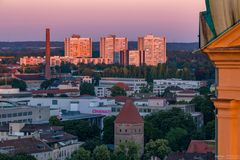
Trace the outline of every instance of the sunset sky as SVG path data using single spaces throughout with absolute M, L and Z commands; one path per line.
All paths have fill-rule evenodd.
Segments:
M 101 36 L 109 34 L 115 34 L 119 36 L 127 36 L 131 40 L 137 40 L 137 37 L 148 33 L 152 33 L 160 36 L 162 35 L 166 36 L 169 42 L 194 42 L 198 40 L 198 25 L 199 12 L 206 9 L 205 8 L 204 0 L 0 0 L 0 41 L 29 41 L 44 40 L 44 29 L 49 26 L 51 29 L 52 40 L 63 41 L 64 38 L 74 33 L 79 34 L 84 37 L 91 37 L 97 42 Z

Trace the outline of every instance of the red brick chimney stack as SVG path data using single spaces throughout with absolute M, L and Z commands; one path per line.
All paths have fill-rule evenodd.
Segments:
M 45 58 L 46 63 L 45 68 L 45 78 L 47 79 L 51 79 L 51 75 L 50 62 L 50 30 L 48 27 L 46 30 L 46 54 L 45 56 L 46 60 Z

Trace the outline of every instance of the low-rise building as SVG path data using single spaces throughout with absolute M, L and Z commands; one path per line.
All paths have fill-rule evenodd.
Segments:
M 22 80 L 26 83 L 27 87 L 27 90 L 37 90 L 39 89 L 42 82 L 46 80 L 44 76 L 45 75 L 39 74 L 15 74 L 14 77 L 15 78 Z
M 32 93 L 27 91 L 23 92 L 22 91 L 21 93 L 19 88 L 12 88 L 12 86 L 8 86 L 4 85 L 6 86 L 0 86 L 0 98 L 11 98 L 30 97 L 32 96 Z
M 192 90 L 181 90 L 183 91 L 176 92 L 176 101 L 179 102 L 189 102 L 195 97 L 200 95 L 200 93 L 196 91 Z
M 17 136 L 16 140 L 15 138 L 8 140 L 2 138 L 0 145 L 0 153 L 9 154 L 14 154 L 23 153 L 28 154 L 34 156 L 38 160 L 47 160 L 51 159 L 54 160 L 64 160 L 71 157 L 72 153 L 78 149 L 83 143 L 78 141 L 77 137 L 62 131 L 63 128 L 53 126 L 51 127 L 47 125 L 26 125 L 22 123 L 16 124 L 18 123 L 13 123 L 8 126 L 8 137 L 12 137 Z M 1 134 L 3 131 L 3 129 L 0 129 Z M 6 130 L 7 132 L 7 127 Z
M 198 88 L 202 87 L 206 85 L 206 82 L 204 81 L 195 81 L 189 80 L 173 79 L 163 79 L 161 80 L 153 80 L 153 93 L 155 93 L 157 95 L 162 95 L 164 93 L 165 89 L 172 86 L 177 87 L 179 87 L 185 90 L 188 89 L 186 90 L 193 89 L 191 90 L 200 89 Z
M 23 105 L 18 103 L 7 101 L 2 101 L 1 99 L 0 104 L 0 125 L 3 124 L 7 124 L 11 122 L 15 122 L 34 123 L 47 123 L 50 117 L 50 108 L 46 106 L 40 106 L 42 107 L 36 106 Z
M 81 63 L 88 64 L 92 63 L 93 64 L 111 64 L 113 63 L 111 59 L 107 58 L 99 58 L 85 57 L 81 57 L 63 56 L 51 56 L 50 59 L 50 66 L 60 66 L 62 62 L 63 63 L 69 63 L 77 65 L 77 64 Z M 23 65 L 36 65 L 45 63 L 45 58 L 43 57 L 29 57 L 25 56 L 20 59 L 20 64 Z
M 128 94 L 140 93 L 141 87 L 143 87 L 147 85 L 147 81 L 144 80 L 146 79 L 136 78 L 102 78 L 99 82 L 99 86 L 95 87 L 95 92 L 96 96 L 101 97 L 107 97 L 111 95 L 110 89 L 115 85 L 118 84 L 124 84 L 128 86 L 129 87 Z

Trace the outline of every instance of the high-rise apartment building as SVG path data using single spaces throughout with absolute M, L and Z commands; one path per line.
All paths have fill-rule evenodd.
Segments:
M 65 56 L 72 57 L 80 57 L 84 58 L 82 57 L 92 57 L 92 39 L 90 38 L 83 38 L 79 36 L 81 35 L 72 35 L 71 37 L 67 38 L 66 37 L 64 42 L 65 48 Z
M 146 52 L 145 53 L 145 64 L 148 65 L 156 66 L 157 65 L 160 63 L 166 63 L 167 58 L 166 55 L 166 38 L 164 37 L 159 37 L 152 35 L 146 35 L 146 36 L 138 38 L 138 50 Z
M 118 53 L 120 56 L 120 52 L 122 51 L 126 51 L 128 48 L 128 39 L 125 37 L 117 37 L 114 35 L 108 35 L 110 36 L 102 37 L 101 36 L 100 45 L 100 56 L 103 58 L 107 58 L 113 61 L 114 60 L 114 56 L 116 57 Z
M 145 63 L 145 59 L 144 57 L 145 53 L 144 51 L 136 50 L 129 50 L 128 52 L 127 50 L 128 64 L 128 65 L 132 65 L 139 66 L 143 65 Z

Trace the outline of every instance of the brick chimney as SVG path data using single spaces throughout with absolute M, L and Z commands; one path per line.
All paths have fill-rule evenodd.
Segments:
M 50 30 L 48 27 L 46 30 L 46 49 L 45 53 L 46 51 L 45 60 L 46 64 L 45 65 L 45 78 L 47 79 L 51 79 L 51 75 L 50 62 Z

